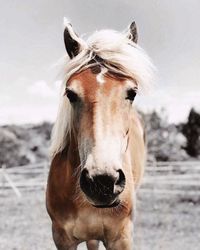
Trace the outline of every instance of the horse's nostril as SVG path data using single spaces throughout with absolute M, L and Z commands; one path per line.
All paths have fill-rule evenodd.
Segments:
M 89 173 L 87 169 L 83 169 L 81 173 L 80 180 L 80 186 L 81 188 L 85 193 L 86 189 L 90 188 L 91 184 L 92 184 L 92 180 L 89 175 Z
M 117 186 L 121 188 L 119 189 L 120 188 L 115 188 L 116 191 L 116 189 L 119 190 L 117 189 L 122 190 L 119 192 L 122 192 L 125 186 L 125 176 L 122 170 L 117 170 L 117 171 L 119 174 L 119 176 L 116 182 L 115 181 L 115 186 Z
M 81 177 L 82 181 L 87 181 L 85 180 L 89 179 L 89 173 L 87 169 L 83 169 L 83 171 L 81 173 Z

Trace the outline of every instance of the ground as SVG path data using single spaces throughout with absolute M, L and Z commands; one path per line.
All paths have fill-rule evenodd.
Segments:
M 179 196 L 171 195 L 157 195 L 152 192 L 147 194 L 139 193 L 137 201 L 137 212 L 136 216 L 134 237 L 135 241 L 134 250 L 199 250 L 200 234 L 200 225 L 199 221 L 200 215 L 200 210 L 199 201 L 183 199 Z M 56 250 L 51 235 L 51 224 L 45 208 L 45 197 L 44 190 L 22 191 L 23 195 L 23 198 L 18 198 L 10 191 L 2 190 L 0 197 L 0 250 Z M 82 250 L 86 247 L 82 245 L 78 248 Z M 100 249 L 104 249 L 102 245 Z

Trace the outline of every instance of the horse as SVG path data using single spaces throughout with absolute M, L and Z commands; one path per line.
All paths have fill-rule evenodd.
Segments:
M 97 250 L 101 240 L 107 250 L 130 250 L 133 246 L 133 220 L 135 212 L 136 194 L 141 182 L 144 171 L 146 152 L 144 127 L 140 116 L 136 110 L 134 103 L 136 95 L 153 82 L 153 65 L 150 59 L 143 49 L 137 45 L 138 34 L 135 22 L 130 25 L 127 31 L 122 33 L 112 30 L 102 30 L 94 32 L 86 41 L 76 34 L 69 22 L 65 21 L 64 36 L 64 41 L 67 52 L 62 66 L 63 82 L 61 89 L 60 102 L 56 121 L 53 128 L 51 146 L 51 165 L 48 178 L 46 194 L 46 205 L 48 213 L 52 221 L 52 231 L 53 239 L 58 250 L 76 250 L 80 242 L 86 242 L 87 250 Z

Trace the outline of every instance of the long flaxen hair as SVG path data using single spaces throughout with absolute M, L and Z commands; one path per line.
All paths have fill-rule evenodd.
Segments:
M 142 89 L 147 89 L 153 81 L 153 77 L 154 67 L 150 59 L 144 51 L 135 43 L 130 38 L 130 34 L 125 34 L 110 30 L 102 30 L 91 35 L 85 43 L 81 38 L 80 40 L 81 48 L 81 52 L 75 57 L 72 60 L 64 59 L 62 72 L 63 76 L 63 81 L 60 96 L 60 103 L 56 121 L 53 129 L 51 147 L 51 154 L 54 156 L 63 150 L 68 142 L 70 135 L 73 131 L 73 110 L 68 99 L 64 97 L 67 80 L 75 74 L 95 65 L 100 64 L 101 66 L 114 74 L 123 76 L 136 82 L 139 91 Z M 71 26 L 65 19 L 65 24 L 70 31 Z

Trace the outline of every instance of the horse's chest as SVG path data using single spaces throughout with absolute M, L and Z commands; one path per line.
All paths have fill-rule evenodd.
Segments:
M 90 214 L 87 212 L 83 213 L 81 213 L 78 217 L 75 222 L 74 235 L 77 238 L 82 240 L 92 238 L 97 238 L 95 237 L 102 238 L 103 234 L 103 226 L 101 217 L 94 214 Z
M 67 221 L 65 225 L 65 228 L 68 234 L 71 234 L 71 236 L 81 241 L 84 241 L 90 239 L 97 239 L 102 240 L 105 236 L 105 228 L 107 228 L 107 225 L 105 225 L 105 218 L 98 214 L 89 212 L 90 211 L 81 211 L 78 215 L 77 217 L 72 220 Z

